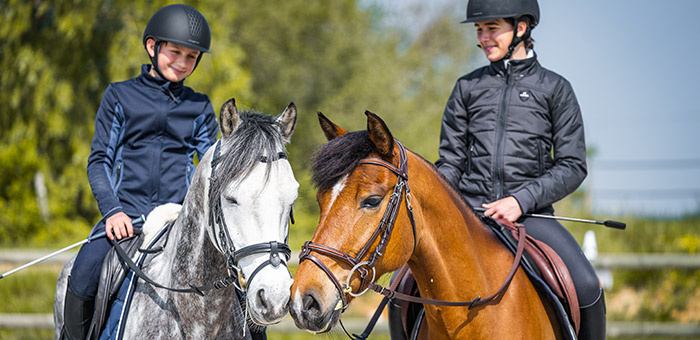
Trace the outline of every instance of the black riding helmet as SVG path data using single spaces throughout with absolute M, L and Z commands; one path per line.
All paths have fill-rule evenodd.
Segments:
M 540 12 L 537 0 L 469 0 L 466 12 L 466 19 L 460 23 L 469 23 L 483 21 L 493 20 L 501 18 L 514 18 L 514 36 L 508 51 L 504 59 L 509 59 L 514 49 L 520 42 L 529 39 L 531 30 L 539 23 Z M 518 23 L 524 15 L 530 18 L 529 26 L 525 34 L 521 37 L 517 37 L 517 29 Z
M 201 52 L 196 62 L 195 69 L 204 53 L 210 53 L 211 33 L 209 25 L 204 16 L 195 8 L 182 4 L 172 4 L 164 7 L 158 10 L 150 19 L 144 31 L 143 38 L 144 47 L 146 47 L 146 41 L 152 37 L 155 41 L 155 56 L 150 58 L 153 65 L 157 73 L 163 78 L 165 78 L 158 67 L 158 56 L 161 42 L 166 41 L 197 50 Z

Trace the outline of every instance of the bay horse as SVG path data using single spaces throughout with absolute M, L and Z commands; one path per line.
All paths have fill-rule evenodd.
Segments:
M 415 153 L 408 151 L 394 138 L 383 120 L 367 110 L 367 131 L 350 132 L 334 124 L 319 112 L 319 122 L 328 142 L 319 149 L 312 159 L 312 178 L 317 190 L 317 200 L 320 207 L 320 219 L 312 240 L 304 243 L 293 285 L 290 312 L 297 327 L 315 333 L 327 332 L 334 327 L 353 298 L 365 292 L 375 279 L 407 263 L 413 273 L 422 298 L 451 301 L 469 301 L 493 293 L 505 281 L 515 257 L 481 221 L 459 195 L 442 177 L 433 165 Z M 506 290 L 496 298 L 470 308 L 424 304 L 428 333 L 423 336 L 431 339 L 560 339 L 555 320 L 522 269 L 518 268 Z
M 218 289 L 201 294 L 173 291 L 154 286 L 144 280 L 137 280 L 123 329 L 123 339 L 249 339 L 244 312 L 254 324 L 265 326 L 277 323 L 287 314 L 292 280 L 286 264 L 291 253 L 287 244 L 292 205 L 297 197 L 299 187 L 286 156 L 285 144 L 289 141 L 296 124 L 297 110 L 292 102 L 277 118 L 252 111 L 238 112 L 234 99 L 229 99 L 221 108 L 219 123 L 222 137 L 204 155 L 198 165 L 179 213 L 170 228 L 167 242 L 160 253 L 145 256 L 151 257 L 142 270 L 153 282 L 177 289 L 217 282 Z M 59 275 L 54 307 L 55 335 L 59 336 L 63 320 L 63 303 L 67 275 L 70 271 L 70 261 Z M 245 291 L 247 309 L 242 313 L 236 289 Z

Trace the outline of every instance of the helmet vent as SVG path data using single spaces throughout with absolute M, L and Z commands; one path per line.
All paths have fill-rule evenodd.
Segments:
M 186 11 L 187 11 L 187 15 L 189 26 L 190 35 L 194 37 L 199 37 L 202 26 L 201 18 L 198 12 L 193 8 L 189 7 L 185 7 Z

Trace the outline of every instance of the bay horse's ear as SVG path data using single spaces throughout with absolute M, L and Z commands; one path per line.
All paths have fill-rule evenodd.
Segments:
M 367 129 L 369 133 L 369 137 L 372 142 L 380 153 L 383 159 L 392 159 L 393 154 L 394 140 L 388 128 L 383 120 L 375 114 L 369 111 L 365 111 L 367 118 Z
M 326 137 L 329 141 L 347 133 L 348 131 L 330 121 L 327 117 L 320 112 L 317 112 L 319 123 Z
M 222 137 L 228 137 L 235 131 L 238 126 L 239 122 L 239 114 L 237 108 L 235 104 L 235 99 L 231 98 L 224 103 L 221 108 L 219 117 L 220 121 L 220 126 Z
M 288 143 L 295 128 L 296 123 L 297 119 L 297 109 L 294 103 L 290 101 L 290 103 L 284 111 L 284 112 L 277 117 L 276 121 L 280 124 L 282 137 L 284 143 Z

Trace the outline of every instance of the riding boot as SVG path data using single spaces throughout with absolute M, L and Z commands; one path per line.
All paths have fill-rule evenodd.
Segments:
M 581 324 L 578 336 L 578 340 L 601 340 L 606 338 L 606 308 L 603 290 L 601 287 L 599 297 L 592 304 L 580 308 Z
M 267 340 L 266 332 L 264 329 L 260 331 L 254 331 L 249 328 L 251 336 L 253 340 Z
M 64 314 L 63 339 L 72 340 L 83 340 L 87 337 L 94 310 L 94 298 L 85 298 L 77 294 L 72 287 L 70 278 L 69 276 L 64 303 Z

